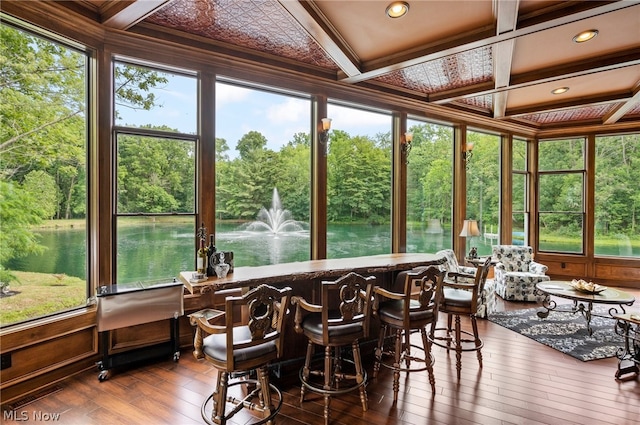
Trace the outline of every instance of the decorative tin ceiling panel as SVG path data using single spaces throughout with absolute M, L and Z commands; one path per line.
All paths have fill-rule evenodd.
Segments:
M 549 124 L 561 122 L 586 121 L 588 120 L 601 119 L 617 105 L 615 104 L 606 104 L 602 105 L 597 105 L 581 108 L 572 109 L 536 114 L 525 115 L 520 117 L 539 124 Z
M 457 102 L 461 103 L 489 111 L 491 111 L 493 107 L 493 96 L 490 94 L 485 95 L 467 98 L 462 98 Z
M 491 81 L 493 76 L 492 61 L 492 50 L 490 46 L 467 51 L 439 59 L 408 67 L 382 75 L 374 80 L 391 85 L 399 86 L 427 94 L 459 88 L 473 84 Z
M 146 19 L 147 22 L 255 50 L 334 70 L 339 69 L 322 49 L 287 11 L 275 0 L 174 0 Z
M 640 114 L 640 103 L 638 103 L 632 109 L 628 111 L 626 115 L 627 115 L 631 116 Z

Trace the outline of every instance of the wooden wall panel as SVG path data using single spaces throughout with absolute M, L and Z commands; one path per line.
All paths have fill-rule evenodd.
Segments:
M 547 274 L 553 277 L 555 276 L 565 278 L 578 278 L 587 275 L 587 268 L 584 262 L 553 261 L 539 261 L 541 262 L 549 267 Z
M 58 338 L 30 345 L 4 354 L 11 356 L 11 366 L 1 371 L 2 388 L 33 377 L 54 369 L 94 355 L 98 352 L 97 346 L 96 329 L 90 328 L 62 336 Z
M 609 282 L 616 282 L 620 286 L 638 287 L 640 284 L 640 268 L 636 267 L 620 265 L 613 265 L 596 263 L 595 266 L 594 275 L 596 279 L 605 279 Z
M 595 260 L 591 260 L 581 257 L 564 257 L 559 260 L 551 260 L 548 254 L 538 254 L 535 260 L 550 267 L 547 273 L 554 279 L 563 280 L 579 279 L 580 278 L 602 284 L 611 286 L 640 288 L 640 268 L 636 267 L 632 260 L 627 260 L 600 258 Z

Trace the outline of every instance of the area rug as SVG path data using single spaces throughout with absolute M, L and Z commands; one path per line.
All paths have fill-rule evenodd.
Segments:
M 542 307 L 496 313 L 491 314 L 487 319 L 490 321 L 578 359 L 585 361 L 614 357 L 619 347 L 623 347 L 623 338 L 615 333 L 615 321 L 610 318 L 593 316 L 591 322 L 593 334 L 589 335 L 586 326 L 586 320 L 580 313 L 572 314 L 570 310 L 571 306 L 559 306 L 544 319 L 539 318 L 536 313 L 543 310 Z M 594 314 L 606 315 L 607 310 L 599 306 L 594 306 Z

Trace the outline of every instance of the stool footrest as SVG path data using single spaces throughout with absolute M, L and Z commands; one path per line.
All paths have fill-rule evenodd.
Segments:
M 382 351 L 380 358 L 379 364 L 389 369 L 404 372 L 418 372 L 428 370 L 430 364 L 432 367 L 435 363 L 435 359 L 433 355 L 429 354 L 429 363 L 427 363 L 426 353 L 423 347 L 417 345 L 411 344 L 411 348 L 418 350 L 421 352 L 425 353 L 424 357 L 419 357 L 412 355 L 407 355 L 406 350 L 401 354 L 400 364 L 407 364 L 407 360 L 409 360 L 409 365 L 414 364 L 423 365 L 413 367 L 409 366 L 405 367 L 397 367 L 388 361 L 391 360 L 395 362 L 394 355 L 395 355 L 393 351 Z M 383 358 L 387 356 L 387 360 Z
M 277 405 L 265 407 L 251 401 L 252 399 L 260 397 L 259 393 L 261 389 L 257 388 L 250 392 L 242 399 L 227 395 L 226 402 L 233 404 L 234 408 L 224 416 L 224 423 L 244 408 L 254 411 L 261 412 L 271 411 L 270 415 L 255 422 L 251 422 L 251 425 L 257 425 L 266 423 L 272 420 L 277 415 L 281 408 L 283 403 L 283 397 L 281 392 L 274 384 L 269 384 L 270 389 L 277 397 Z M 211 411 L 207 406 L 211 401 L 213 404 L 213 399 L 214 395 L 212 393 L 203 403 L 201 409 L 201 415 L 205 422 L 210 425 L 215 425 L 221 422 L 213 420 L 206 412 Z M 259 381 L 255 379 L 240 379 L 227 385 L 228 388 L 238 385 L 246 384 L 251 385 L 259 385 Z
M 350 374 L 352 373 L 333 372 L 331 381 L 335 385 L 330 388 L 325 388 L 324 383 L 320 382 L 314 382 L 304 377 L 304 370 L 302 367 L 299 372 L 299 377 L 302 385 L 312 392 L 321 394 L 338 395 L 351 392 L 365 385 L 367 381 L 367 374 L 366 370 L 362 370 L 362 379 L 358 382 L 356 373 Z M 311 375 L 324 377 L 325 373 L 320 369 L 313 369 L 308 372 Z M 336 383 L 344 382 L 345 380 L 354 381 L 352 384 L 344 387 L 338 387 Z M 356 364 L 354 362 L 343 358 L 341 361 L 344 363 Z
M 447 332 L 446 337 L 445 335 L 429 337 L 429 341 L 433 344 L 446 349 L 456 351 L 456 343 L 455 336 L 450 334 L 454 332 Z M 484 343 L 481 339 L 479 345 L 475 345 L 475 339 L 471 339 L 461 338 L 459 342 L 460 342 L 461 348 L 460 350 L 464 352 L 469 351 L 477 351 L 483 348 Z M 462 334 L 474 337 L 473 333 L 466 331 L 461 331 L 461 335 Z M 447 331 L 447 328 L 436 328 L 433 332 L 443 331 Z

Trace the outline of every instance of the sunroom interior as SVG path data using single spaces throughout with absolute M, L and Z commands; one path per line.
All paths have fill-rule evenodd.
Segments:
M 106 285 L 132 286 L 171 279 L 196 268 L 197 232 L 234 256 L 235 267 L 245 267 L 380 254 L 454 250 L 461 264 L 471 245 L 482 255 L 490 255 L 492 244 L 530 245 L 553 280 L 583 279 L 615 287 L 640 289 L 640 142 L 640 3 L 633 1 L 592 2 L 543 0 L 409 1 L 407 15 L 394 19 L 386 13 L 391 1 L 117 0 L 29 1 L 4 0 L 1 5 L 3 80 L 2 190 L 5 200 L 20 187 L 32 194 L 31 203 L 48 210 L 22 217 L 41 234 L 55 233 L 66 219 L 74 223 L 75 245 L 54 245 L 53 251 L 23 250 L 34 262 L 4 253 L 1 270 L 16 276 L 3 299 L 3 311 L 26 287 L 25 281 L 47 279 L 49 288 L 67 287 L 77 299 L 44 311 L 18 305 L 1 320 L 2 402 L 11 401 L 94 365 L 101 351 L 96 324 L 96 294 Z M 305 237 L 287 239 L 278 251 L 255 244 L 244 252 L 237 241 L 258 219 L 262 208 L 289 212 Z M 107 342 L 115 350 L 152 343 L 167 336 L 165 323 L 152 323 L 143 328 L 117 332 Z M 186 314 L 216 304 L 224 294 L 184 292 Z M 155 228 L 160 232 L 128 249 L 131 235 Z M 178 331 L 181 347 L 194 343 L 187 319 Z M 37 93 L 38 79 L 49 80 L 47 87 L 69 87 L 69 92 Z M 480 236 L 460 236 L 468 219 L 479 223 Z M 73 78 L 47 69 L 74 63 Z M 22 234 L 8 232 L 2 243 L 16 249 L 6 238 L 21 240 Z M 50 101 L 51 111 L 32 107 Z M 253 111 L 254 102 L 263 105 L 262 115 Z M 26 272 L 43 273 L 27 279 Z

